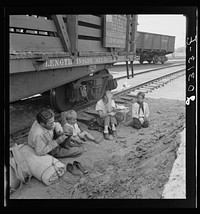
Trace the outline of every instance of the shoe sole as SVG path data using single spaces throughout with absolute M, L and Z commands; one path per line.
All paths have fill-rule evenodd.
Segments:
M 72 164 L 74 165 L 72 166 L 74 166 L 84 174 L 87 174 L 89 172 L 85 169 L 82 169 L 82 165 L 80 168 L 79 166 L 76 162 Z M 79 162 L 79 164 L 80 164 L 80 163 Z

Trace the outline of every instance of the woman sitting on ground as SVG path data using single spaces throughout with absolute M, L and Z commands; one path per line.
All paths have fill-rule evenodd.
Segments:
M 132 115 L 133 119 L 132 122 L 132 126 L 137 129 L 146 128 L 149 126 L 149 121 L 146 119 L 148 118 L 150 113 L 149 110 L 148 104 L 145 101 L 144 103 L 145 94 L 143 92 L 139 92 L 137 95 L 137 102 L 132 105 Z
M 112 95 L 111 91 L 106 91 L 102 99 L 97 102 L 95 110 L 99 113 L 99 118 L 97 118 L 97 122 L 99 125 L 104 127 L 104 135 L 105 139 L 111 140 L 113 139 L 112 136 L 116 137 L 117 135 L 116 129 L 117 121 L 115 117 L 115 112 L 113 111 L 117 108 L 116 107 L 114 100 L 112 99 L 113 95 Z M 109 134 L 109 130 L 110 128 L 112 132 L 112 135 L 110 135 Z

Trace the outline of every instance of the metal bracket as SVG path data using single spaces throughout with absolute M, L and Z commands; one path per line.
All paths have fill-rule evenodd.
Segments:
M 49 60 L 48 56 L 46 55 L 42 55 L 41 58 L 35 59 L 34 59 L 32 63 L 34 67 L 35 67 L 37 71 L 38 71 L 42 70 L 40 69 L 41 65 L 47 61 L 48 60 Z

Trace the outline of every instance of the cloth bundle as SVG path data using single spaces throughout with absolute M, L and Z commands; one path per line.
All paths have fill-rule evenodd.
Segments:
M 65 173 L 66 167 L 65 165 L 55 158 L 53 156 L 49 155 L 39 156 L 36 154 L 34 149 L 28 145 L 24 145 L 24 146 L 20 148 L 20 152 L 25 159 L 26 159 L 28 164 L 30 168 L 31 174 L 36 178 L 41 181 L 45 184 L 47 185 L 51 185 L 53 183 L 60 177 Z
M 20 148 L 24 145 L 19 145 L 15 143 L 10 149 L 10 191 L 11 193 L 17 189 L 19 186 L 21 189 L 22 184 L 27 184 L 30 180 L 32 175 L 28 164 L 25 158 L 21 155 L 20 150 Z

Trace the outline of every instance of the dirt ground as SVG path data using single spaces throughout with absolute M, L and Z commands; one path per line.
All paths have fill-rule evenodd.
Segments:
M 162 198 L 163 189 L 169 178 L 172 167 L 177 155 L 177 151 L 180 143 L 180 138 L 179 133 L 185 128 L 185 101 L 164 99 L 163 98 L 157 99 L 147 98 L 146 101 L 149 105 L 151 114 L 149 119 L 150 125 L 147 129 L 136 130 L 131 127 L 126 127 L 121 124 L 117 126 L 119 136 L 127 138 L 125 142 L 120 141 L 121 138 L 117 138 L 112 141 L 104 140 L 99 144 L 95 144 L 92 142 L 88 142 L 83 146 L 87 151 L 79 157 L 75 158 L 70 158 L 60 159 L 60 161 L 66 164 L 75 160 L 79 161 L 82 165 L 86 167 L 89 172 L 87 175 L 75 176 L 67 172 L 54 184 L 47 186 L 33 177 L 30 183 L 24 186 L 9 197 L 12 199 L 22 199 L 45 198 L 49 199 L 88 198 L 138 198 L 142 199 L 153 198 L 157 199 Z M 102 136 L 102 133 L 95 131 L 88 131 L 95 136 Z M 86 125 L 81 124 L 82 128 L 87 129 Z

